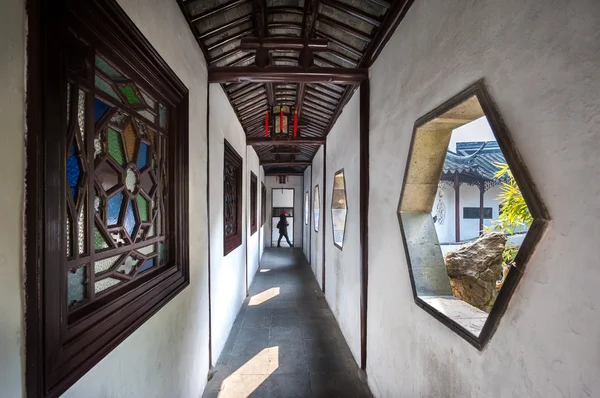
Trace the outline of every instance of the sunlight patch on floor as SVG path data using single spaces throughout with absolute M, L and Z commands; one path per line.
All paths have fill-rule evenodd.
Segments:
M 224 380 L 218 395 L 219 398 L 241 398 L 248 397 L 256 391 L 273 372 L 278 368 L 279 346 L 265 348 L 245 363 Z
M 280 288 L 278 287 L 274 287 L 269 289 L 255 295 L 251 297 L 249 302 L 249 306 L 255 306 L 259 305 L 280 294 Z

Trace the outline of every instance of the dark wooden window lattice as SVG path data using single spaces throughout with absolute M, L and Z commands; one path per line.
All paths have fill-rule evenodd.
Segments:
M 64 391 L 189 283 L 187 178 L 188 160 L 188 90 L 156 52 L 114 0 L 67 1 L 33 0 L 27 4 L 30 11 L 28 53 L 31 60 L 28 71 L 28 104 L 27 243 L 27 388 L 29 396 L 58 396 Z
M 258 223 L 257 218 L 257 176 L 253 173 L 251 173 L 250 192 L 250 223 L 251 235 L 253 235 L 257 230 Z
M 261 184 L 261 227 L 265 224 L 267 216 L 266 213 L 266 208 L 267 192 L 266 187 L 262 181 Z
M 463 210 L 463 219 L 480 219 L 480 208 L 478 207 L 464 207 Z M 492 219 L 492 208 L 490 207 L 486 207 L 482 210 L 484 210 L 484 219 Z
M 226 255 L 242 244 L 242 159 L 232 146 L 225 139 L 224 170 L 224 255 Z

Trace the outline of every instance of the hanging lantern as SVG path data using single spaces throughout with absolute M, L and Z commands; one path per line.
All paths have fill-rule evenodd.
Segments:
M 290 106 L 273 106 L 273 114 L 280 117 L 274 117 L 274 134 L 278 135 L 282 134 L 287 135 L 289 134 L 288 126 L 288 122 L 290 115 Z
M 298 113 L 297 109 L 295 109 L 294 114 L 293 135 L 293 137 L 296 138 L 298 126 Z

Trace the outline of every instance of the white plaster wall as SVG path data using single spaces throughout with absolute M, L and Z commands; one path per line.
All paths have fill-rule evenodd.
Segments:
M 250 286 L 259 267 L 260 251 L 259 246 L 260 248 L 259 238 L 261 230 L 260 225 L 261 221 L 260 217 L 261 201 L 261 183 L 259 159 L 253 147 L 247 145 L 247 167 L 246 184 L 247 200 L 245 203 L 247 207 L 246 215 L 247 213 L 246 221 L 248 228 L 246 229 L 248 245 L 247 255 L 248 273 L 248 286 Z M 256 203 L 257 231 L 253 234 L 251 234 L 250 222 L 250 180 L 251 172 L 253 172 L 257 178 L 257 198 Z
M 24 132 L 24 113 L 25 27 L 25 17 L 24 2 L 17 0 L 2 1 L 0 8 L 0 53 L 2 57 L 0 64 L 0 118 L 2 122 L 2 131 L 0 135 L 0 181 L 3 187 L 0 197 L 0 270 L 1 275 L 0 282 L 0 397 L 23 397 L 24 354 L 23 297 L 23 228 L 25 159 Z
M 357 362 L 360 363 L 360 229 L 359 220 L 360 216 L 359 193 L 360 188 L 359 133 L 359 106 L 360 90 L 357 90 L 343 111 L 327 137 L 327 161 L 326 192 L 325 199 L 322 203 L 322 216 L 326 222 L 325 240 L 326 244 L 326 259 L 325 270 L 326 274 L 325 295 L 328 303 Z M 335 246 L 333 240 L 333 230 L 331 209 L 334 175 L 339 169 L 344 169 L 347 206 L 347 216 L 344 240 L 342 251 Z
M 224 140 L 226 139 L 243 159 L 243 176 L 242 187 L 246 187 L 242 193 L 242 230 L 246 232 L 247 224 L 248 179 L 248 160 L 246 154 L 246 140 L 244 132 L 223 90 L 219 84 L 210 84 L 209 144 L 210 158 L 209 180 L 210 186 L 210 223 L 211 269 L 211 292 L 212 360 L 214 365 L 218 359 L 239 310 L 246 295 L 246 246 L 247 240 L 246 233 L 242 232 L 242 244 L 224 257 L 223 217 L 223 181 L 224 159 Z
M 311 209 L 311 260 L 310 258 L 311 267 L 320 286 L 323 287 L 322 280 L 323 248 L 323 240 L 322 236 L 323 230 L 323 225 L 325 214 L 325 209 L 323 195 L 323 187 L 324 183 L 323 178 L 323 168 L 324 150 L 322 146 L 315 155 L 313 159 L 312 166 Z M 320 214 L 318 224 L 318 233 L 315 229 L 313 209 L 315 197 L 315 188 L 318 184 L 319 188 L 318 196 L 319 194 Z
M 303 218 L 302 222 L 303 228 L 303 252 L 309 263 L 311 262 L 311 242 L 312 244 L 311 234 L 313 230 L 313 224 L 312 201 L 313 191 L 311 185 L 312 169 L 311 165 L 305 169 L 303 180 L 303 195 L 305 195 L 308 191 L 308 209 L 305 208 L 305 200 L 303 196 Z M 305 223 L 306 212 L 308 212 L 308 224 Z
M 303 200 L 303 176 L 289 176 L 287 184 L 279 184 L 274 176 L 267 176 L 265 179 L 265 183 L 267 190 L 267 219 L 265 223 L 265 238 L 264 247 L 271 247 L 272 225 L 272 189 L 294 189 L 294 207 L 293 230 L 293 237 L 292 242 L 295 248 L 303 248 L 302 232 L 303 214 L 302 216 Z
M 189 176 L 190 260 L 190 285 L 144 324 L 66 392 L 63 396 L 76 398 L 111 397 L 185 397 L 200 396 L 206 383 L 208 360 L 207 230 L 206 193 L 206 105 L 207 76 L 204 58 L 176 3 L 159 0 L 117 0 L 122 7 L 188 88 L 190 93 Z M 1 393 L 5 393 L 4 382 Z M 10 398 L 19 395 L 5 395 Z
M 600 280 L 599 256 L 600 172 L 600 96 L 600 3 L 596 0 L 533 0 L 476 1 L 416 0 L 371 70 L 371 183 L 369 221 L 370 240 L 367 380 L 377 397 L 600 397 L 600 319 L 596 297 Z M 530 262 L 498 328 L 485 351 L 480 352 L 414 304 L 396 212 L 414 121 L 483 76 L 488 88 L 554 220 Z

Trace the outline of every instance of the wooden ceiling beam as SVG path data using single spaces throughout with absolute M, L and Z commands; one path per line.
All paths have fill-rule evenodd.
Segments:
M 306 69 L 301 67 L 287 66 L 272 66 L 264 68 L 260 68 L 252 66 L 246 67 L 208 67 L 208 79 L 210 83 L 229 83 L 249 81 L 252 82 L 274 82 L 307 83 L 332 82 L 350 85 L 357 85 L 368 78 L 368 69 L 360 68 L 327 68 L 315 67 Z
M 306 96 L 308 98 L 310 98 L 314 100 L 318 100 L 327 102 L 336 106 L 340 98 L 336 99 L 332 98 L 331 97 L 319 92 L 307 89 Z
M 249 93 L 263 89 L 263 86 L 259 84 L 253 83 L 252 83 L 238 87 L 231 91 L 227 90 L 228 95 L 229 95 L 232 100 L 235 100 Z
M 320 37 L 328 40 L 328 41 L 337 45 L 348 52 L 357 57 L 361 58 L 363 55 L 362 51 L 340 40 L 318 30 L 316 32 L 317 37 Z
M 340 99 L 343 92 L 341 93 L 323 85 L 310 85 L 309 88 L 322 93 L 329 96 L 337 101 Z
M 367 0 L 370 1 L 372 3 L 385 8 L 389 9 L 391 6 L 390 2 L 386 0 Z
M 308 166 L 312 165 L 312 162 L 300 161 L 261 161 L 260 164 L 262 166 L 292 166 L 290 167 L 299 166 Z
M 304 12 L 302 26 L 301 37 L 305 39 L 313 39 L 316 24 L 319 6 L 319 0 L 305 0 L 304 7 Z M 298 114 L 298 118 L 300 118 L 302 113 L 305 93 L 306 89 L 306 83 L 298 83 L 296 95 L 296 109 Z
M 335 29 L 337 29 L 349 35 L 365 42 L 369 43 L 372 39 L 368 34 L 364 32 L 352 27 L 338 21 L 325 15 L 319 15 L 318 20 L 322 23 L 326 24 Z
M 196 16 L 191 17 L 191 23 L 196 23 L 202 20 L 213 16 L 220 13 L 225 12 L 238 6 L 246 2 L 246 0 L 231 0 L 231 1 L 224 3 L 217 7 L 208 10 Z
M 261 86 L 261 91 L 255 90 L 256 91 L 251 91 L 248 93 L 244 95 L 240 96 L 235 99 L 231 99 L 231 102 L 236 105 L 240 105 L 244 103 L 260 96 L 262 96 L 266 94 L 264 90 L 263 91 Z
M 328 41 L 325 39 L 308 39 L 289 37 L 270 37 L 262 39 L 254 37 L 242 38 L 241 47 L 244 51 L 255 51 L 260 47 L 270 50 L 290 50 L 301 51 L 306 45 L 314 52 L 324 52 L 328 51 Z
M 199 35 L 200 40 L 209 40 L 221 34 L 226 32 L 227 30 L 234 29 L 252 20 L 252 15 L 248 14 L 236 19 L 229 22 L 225 24 L 210 30 L 208 30 Z
M 268 14 L 290 14 L 303 15 L 303 8 L 299 7 L 289 6 L 272 6 L 267 9 Z
M 343 12 L 371 25 L 378 27 L 381 25 L 381 20 L 376 16 L 371 15 L 359 9 L 348 4 L 343 3 L 337 0 L 321 0 L 322 3 L 335 9 Z
M 226 65 L 234 67 L 237 66 L 242 66 L 242 64 L 255 58 L 254 54 L 249 54 L 245 56 L 239 58 L 233 62 L 229 64 Z
M 225 52 L 213 58 L 208 62 L 211 64 L 215 64 L 220 62 L 230 57 L 243 53 L 242 49 L 236 48 L 226 52 Z
M 274 145 L 318 145 L 316 146 L 322 145 L 326 143 L 326 138 L 306 138 L 284 139 L 274 139 L 270 137 L 261 137 L 259 138 L 247 138 L 246 141 L 247 145 L 255 146 Z
M 266 95 L 260 95 L 262 96 L 257 97 L 252 100 L 242 103 L 237 105 L 237 110 L 240 114 L 244 112 L 244 110 L 258 103 L 266 102 L 267 98 Z

